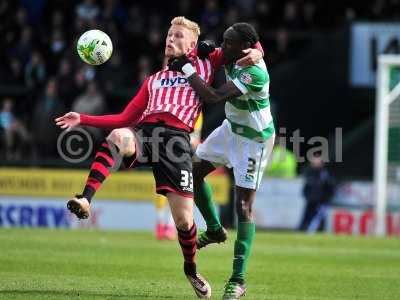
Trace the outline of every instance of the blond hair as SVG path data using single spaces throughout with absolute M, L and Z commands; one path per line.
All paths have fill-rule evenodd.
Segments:
M 186 28 L 192 32 L 196 40 L 197 40 L 200 34 L 200 28 L 198 24 L 188 19 L 183 16 L 180 16 L 173 18 L 171 22 L 171 25 L 180 25 Z

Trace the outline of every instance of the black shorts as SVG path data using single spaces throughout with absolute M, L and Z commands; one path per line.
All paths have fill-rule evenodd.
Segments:
M 151 166 L 153 171 L 156 185 L 156 193 L 165 195 L 169 192 L 173 192 L 186 197 L 193 198 L 192 153 L 192 149 L 190 143 L 190 137 L 188 132 L 178 129 L 166 126 L 162 124 L 139 124 L 134 130 L 136 137 L 136 154 L 132 163 L 130 160 L 130 166 L 134 167 L 142 165 Z

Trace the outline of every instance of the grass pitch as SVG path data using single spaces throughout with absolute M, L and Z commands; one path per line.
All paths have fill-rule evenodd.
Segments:
M 58 230 L 23 229 L 0 229 L 0 299 L 159 299 L 196 299 L 193 292 L 182 271 L 182 259 L 177 242 L 157 242 L 150 233 L 137 232 L 70 231 Z M 295 234 L 267 233 L 257 232 L 248 274 L 248 295 L 243 299 L 333 299 L 400 299 L 400 239 L 385 239 L 341 237 L 322 235 L 310 236 Z M 224 282 L 229 276 L 231 269 L 234 236 L 231 232 L 229 242 L 223 245 L 210 247 L 200 251 L 198 255 L 199 270 L 211 283 L 213 290 L 213 299 L 221 299 Z

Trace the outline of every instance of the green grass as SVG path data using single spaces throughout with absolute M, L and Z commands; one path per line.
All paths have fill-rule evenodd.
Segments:
M 135 232 L 72 231 L 28 229 L 0 229 L 0 299 L 175 299 L 194 299 L 194 293 L 182 273 L 182 261 L 177 242 L 157 242 L 150 233 Z M 389 299 L 400 299 L 400 239 L 385 239 L 341 237 L 322 235 L 310 236 L 295 234 L 269 233 L 257 232 L 248 274 L 248 295 L 243 299 L 312 299 Z M 234 237 L 232 233 L 227 244 L 204 249 L 198 253 L 198 269 L 210 282 L 213 288 L 213 299 L 220 299 L 225 281 L 230 276 Z

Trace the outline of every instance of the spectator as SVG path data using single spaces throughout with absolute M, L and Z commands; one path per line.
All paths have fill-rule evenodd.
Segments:
M 123 67 L 122 60 L 122 55 L 120 51 L 115 51 L 109 61 L 106 68 L 100 69 L 98 75 L 98 79 L 100 79 L 101 85 L 109 104 L 108 108 L 112 111 L 118 111 L 123 108 L 122 104 L 126 104 L 120 99 L 130 99 L 135 91 L 134 85 L 139 83 L 142 81 L 135 80 L 134 75 L 139 77 L 142 71 L 139 69 L 136 74 L 132 74 L 128 69 Z M 147 67 L 150 68 L 151 66 L 151 61 L 149 60 Z M 146 69 L 146 76 L 150 74 L 149 69 Z M 139 63 L 141 60 L 141 56 L 138 59 Z
M 95 115 L 99 115 L 103 113 L 106 109 L 105 101 L 103 96 L 98 89 L 96 82 L 93 81 L 88 84 L 85 92 L 79 96 L 74 102 L 72 106 L 72 110 L 75 111 L 86 114 Z M 100 129 L 92 127 L 85 127 L 85 131 L 86 130 L 91 133 L 91 134 L 98 142 L 102 136 L 102 132 Z
M 64 59 L 60 62 L 59 71 L 58 69 L 57 79 L 59 83 L 59 95 L 65 105 L 66 109 L 70 110 L 73 101 L 77 95 L 76 93 L 78 89 L 75 88 L 74 83 L 73 73 L 72 69 L 71 64 L 68 59 Z
M 16 25 L 21 28 L 28 25 L 28 23 L 27 12 L 25 8 L 21 6 L 22 7 L 19 7 L 16 13 L 15 17 L 16 21 Z
M 162 49 L 162 45 L 164 41 L 162 37 L 161 31 L 157 28 L 151 28 L 149 33 L 148 36 L 148 48 L 147 52 L 154 60 L 154 65 L 158 65 L 158 66 L 162 65 L 164 57 L 164 52 L 159 50 Z
M 51 17 L 51 28 L 62 29 L 64 26 L 64 15 L 62 11 L 58 10 L 55 10 Z
M 158 28 L 162 27 L 162 22 L 161 18 L 159 14 L 151 14 L 148 19 L 148 27 L 153 28 Z
M 371 12 L 371 17 L 375 19 L 379 19 L 379 17 L 383 15 L 384 12 L 383 11 L 385 7 L 385 0 L 375 0 L 373 4 L 372 3 Z
M 74 28 L 75 36 L 77 37 L 84 32 L 87 27 L 85 20 L 80 18 L 76 18 L 74 21 Z
M 22 153 L 22 149 L 30 142 L 30 136 L 24 124 L 14 116 L 13 109 L 14 103 L 11 98 L 6 98 L 3 100 L 2 107 L 0 113 L 0 127 L 1 139 L 4 145 L 5 151 L 5 160 L 15 159 L 19 159 Z
M 148 56 L 144 55 L 141 55 L 138 61 L 138 82 L 143 82 L 145 78 L 151 74 L 151 60 Z
M 125 26 L 126 30 L 126 31 L 135 36 L 139 35 L 143 32 L 145 27 L 144 18 L 142 18 L 142 11 L 139 5 L 133 5 L 129 10 L 129 15 L 128 20 Z
M 303 22 L 306 29 L 314 29 L 315 25 L 315 16 L 316 8 L 315 3 L 309 1 L 303 4 Z
M 31 56 L 31 58 L 27 64 L 25 68 L 25 81 L 26 85 L 32 89 L 38 88 L 39 87 L 45 82 L 46 76 L 46 68 L 42 57 L 40 53 L 36 51 L 34 51 Z
M 226 28 L 227 28 L 233 24 L 237 22 L 238 22 L 240 13 L 239 12 L 238 8 L 233 6 L 234 7 L 229 7 L 224 17 L 224 25 L 221 27 Z
M 255 4 L 256 0 L 233 0 L 233 1 L 240 11 L 241 13 L 247 17 L 252 15 L 254 12 Z
M 275 31 L 275 38 L 273 42 L 274 47 L 270 47 L 269 58 L 269 62 L 272 64 L 276 64 L 280 63 L 280 62 L 288 59 L 289 37 L 289 32 L 285 28 L 281 28 Z
M 6 82 L 11 85 L 20 85 L 22 86 L 25 82 L 25 80 L 21 62 L 16 58 L 11 58 L 9 62 L 9 72 L 8 72 L 4 75 L 5 77 L 3 82 Z
M 37 0 L 33 1 L 29 0 L 20 0 L 21 4 L 26 8 L 27 14 L 29 21 L 30 24 L 35 25 L 39 23 L 42 17 L 43 11 L 44 6 L 46 1 L 44 0 Z
M 73 92 L 75 97 L 74 98 L 76 98 L 85 91 L 86 85 L 88 80 L 87 77 L 87 73 L 91 74 L 90 73 L 85 71 L 85 68 L 81 68 L 77 70 L 74 75 L 74 81 L 73 86 L 74 84 L 74 90 Z M 75 99 L 73 99 L 74 102 Z
M 64 36 L 63 32 L 59 29 L 55 29 L 52 33 L 49 47 L 50 49 L 49 65 L 50 65 L 52 73 L 56 72 L 57 68 L 58 65 L 60 61 L 67 46 L 67 43 Z
M 14 57 L 20 61 L 24 64 L 26 63 L 31 55 L 32 45 L 32 31 L 31 27 L 25 26 L 22 31 L 20 38 L 16 45 L 11 49 L 9 55 L 12 57 Z
M 72 110 L 75 111 L 86 114 L 97 115 L 102 114 L 105 110 L 105 103 L 103 95 L 99 91 L 96 83 L 93 81 L 88 84 L 86 91 L 75 100 L 72 106 Z
M 193 19 L 197 17 L 196 15 L 197 7 L 193 7 L 197 4 L 193 1 L 185 0 L 180 0 L 175 3 L 174 2 L 175 6 L 173 10 L 177 12 L 176 15 L 180 15 L 185 16 L 190 19 Z
M 287 1 L 284 7 L 283 22 L 283 23 L 286 28 L 293 29 L 300 29 L 301 27 L 301 22 L 300 17 L 298 12 L 298 8 L 297 4 L 293 1 Z
M 125 24 L 127 20 L 127 16 L 126 9 L 121 5 L 119 0 L 105 0 L 104 3 L 104 7 L 102 11 L 102 19 L 106 21 L 114 21 L 119 25 L 123 25 Z
M 97 18 L 100 12 L 99 7 L 96 5 L 94 0 L 84 0 L 83 3 L 79 4 L 76 8 L 76 12 L 78 17 L 86 21 L 92 21 Z
M 333 177 L 326 168 L 323 160 L 320 154 L 315 154 L 310 160 L 310 165 L 305 174 L 305 184 L 303 190 L 303 195 L 306 201 L 306 203 L 302 219 L 299 228 L 301 231 L 314 232 L 318 229 L 320 231 L 324 229 L 324 222 L 327 206 L 331 200 L 335 190 L 335 183 Z
M 36 105 L 34 112 L 32 125 L 34 137 L 34 147 L 35 155 L 39 158 L 53 158 L 57 157 L 57 139 L 60 132 L 57 126 L 51 126 L 57 116 L 64 114 L 66 111 L 64 105 L 60 100 L 58 94 L 58 88 L 56 80 L 52 78 L 48 82 L 46 88 L 45 93 Z
M 272 21 L 271 12 L 271 8 L 270 6 L 271 4 L 265 1 L 258 0 L 256 4 L 255 12 L 255 16 L 258 22 L 262 28 L 266 28 L 266 26 L 271 26 Z
M 20 27 L 24 26 L 20 26 L 16 21 L 15 9 L 12 4 L 8 1 L 0 1 L 0 21 L 1 19 L 0 28 L 0 33 L 2 37 L 2 43 L 1 43 L 4 48 L 0 49 L 0 54 L 3 54 L 4 52 L 9 50 L 11 45 L 16 41 L 16 37 L 19 33 Z
M 216 0 L 207 0 L 205 4 L 205 8 L 201 15 L 201 20 L 202 28 L 206 29 L 207 30 L 212 30 L 216 29 L 216 28 L 220 22 L 221 16 L 221 14 L 218 8 L 218 4 Z

